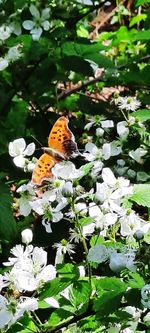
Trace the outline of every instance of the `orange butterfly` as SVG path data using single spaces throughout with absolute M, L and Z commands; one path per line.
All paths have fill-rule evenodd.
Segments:
M 69 120 L 63 116 L 62 116 L 55 122 L 54 126 L 53 126 L 48 139 L 48 148 L 43 148 L 44 152 L 38 161 L 33 172 L 31 181 L 35 184 L 41 185 L 44 179 L 51 178 L 53 175 L 51 170 L 53 166 L 57 163 L 61 162 L 63 160 L 68 160 L 71 156 L 74 153 L 78 153 L 78 150 L 76 142 L 73 134 L 68 127 L 68 124 Z

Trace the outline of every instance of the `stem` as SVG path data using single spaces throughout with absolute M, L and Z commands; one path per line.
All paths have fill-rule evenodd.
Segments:
M 74 211 L 75 215 L 75 223 L 78 229 L 81 241 L 83 245 L 84 250 L 86 255 L 86 262 L 88 270 L 89 283 L 91 288 L 92 288 L 91 285 L 91 274 L 92 276 L 91 268 L 90 264 L 87 259 L 88 252 L 88 248 L 84 237 L 82 233 L 82 228 L 79 221 L 78 217 L 78 213 L 76 211 L 74 201 L 72 198 L 71 207 L 72 205 L 72 210 Z

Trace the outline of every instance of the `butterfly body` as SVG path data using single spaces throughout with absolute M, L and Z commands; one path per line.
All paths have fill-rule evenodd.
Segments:
M 51 170 L 56 163 L 60 163 L 63 160 L 68 160 L 75 152 L 77 155 L 78 151 L 77 144 L 76 145 L 75 139 L 73 134 L 68 127 L 68 120 L 66 117 L 62 116 L 57 120 L 52 129 L 49 136 L 48 141 L 48 147 L 43 147 L 44 153 L 39 159 L 33 172 L 32 179 L 32 183 L 41 185 L 43 181 L 44 180 L 52 177 L 53 175 Z

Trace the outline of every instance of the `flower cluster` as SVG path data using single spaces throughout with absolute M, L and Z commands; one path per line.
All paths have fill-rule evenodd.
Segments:
M 22 317 L 25 311 L 34 311 L 38 309 L 38 297 L 33 297 L 25 296 L 25 293 L 36 291 L 42 287 L 44 283 L 53 279 L 56 277 L 56 268 L 52 265 L 47 265 L 47 252 L 41 248 L 28 245 L 24 248 L 24 245 L 19 244 L 12 248 L 10 252 L 12 256 L 8 258 L 8 262 L 4 262 L 3 265 L 9 268 L 9 272 L 6 272 L 2 275 L 0 275 L 0 289 L 3 293 L 0 297 L 0 328 L 4 328 L 6 325 L 10 327 L 14 323 L 21 317 Z M 33 235 L 31 230 L 26 229 L 22 233 L 22 241 L 29 244 L 32 240 Z M 11 297 L 7 296 L 11 295 Z M 2 295 L 6 294 L 5 296 Z

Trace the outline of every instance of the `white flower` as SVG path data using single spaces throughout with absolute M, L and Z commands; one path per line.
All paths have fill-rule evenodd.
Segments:
M 57 249 L 56 254 L 55 261 L 55 265 L 61 263 L 63 263 L 65 254 L 68 253 L 70 255 L 76 251 L 72 250 L 75 248 L 75 245 L 69 243 L 64 239 L 59 243 L 55 243 L 52 247 Z
M 25 229 L 21 232 L 22 242 L 26 244 L 27 244 L 31 243 L 33 238 L 33 234 L 32 230 L 27 228 L 28 229 Z
M 60 163 L 58 163 L 52 168 L 52 172 L 55 177 L 57 178 L 61 178 L 67 181 L 70 181 L 81 177 L 85 174 L 80 169 L 76 169 L 75 165 L 72 162 L 68 161 L 64 161 Z
M 141 290 L 141 302 L 143 305 L 145 307 L 149 309 L 150 309 L 150 284 L 148 284 L 144 286 Z
M 129 130 L 128 125 L 126 121 L 120 121 L 122 122 L 118 122 L 117 125 L 117 132 L 121 139 L 122 140 L 126 140 L 126 139 L 129 134 Z
M 9 153 L 13 158 L 14 164 L 19 167 L 24 168 L 25 166 L 26 160 L 24 156 L 31 156 L 34 152 L 35 148 L 35 144 L 34 143 L 30 143 L 30 144 L 26 146 L 26 143 L 24 139 L 22 138 L 21 138 L 14 140 L 15 141 L 9 143 Z
M 114 123 L 113 120 L 105 120 L 101 121 L 101 124 L 102 128 L 113 128 L 114 127 Z
M 7 305 L 9 305 L 8 301 L 4 296 L 0 295 L 0 329 L 4 328 L 13 318 L 13 315 L 12 311 L 9 310 L 9 306 Z
M 9 48 L 8 52 L 5 58 L 9 61 L 7 62 L 13 62 L 19 60 L 22 55 L 21 51 L 19 49 L 19 45 L 15 46 L 12 46 L 14 47 Z
M 141 157 L 145 156 L 147 154 L 147 150 L 142 148 L 143 147 L 140 147 L 135 150 L 129 151 L 129 156 L 137 162 L 137 163 L 142 164 L 143 164 L 143 159 Z
M 83 154 L 84 157 L 89 161 L 93 161 L 99 159 L 103 158 L 102 157 L 102 150 L 98 148 L 95 144 L 89 142 L 89 143 L 86 144 L 84 153 Z
M 0 40 L 4 41 L 4 40 L 8 39 L 11 35 L 12 30 L 11 29 L 9 26 L 2 25 L 0 28 Z
M 99 127 L 99 128 L 96 129 L 96 136 L 101 137 L 103 136 L 104 132 L 104 130 L 103 129 Z
M 7 59 L 0 57 L 0 71 L 6 70 L 4 69 L 7 68 L 9 64 L 7 60 Z
M 65 197 L 71 197 L 73 194 L 73 186 L 71 182 L 69 180 L 67 183 L 66 181 L 62 187 L 62 195 Z
M 120 231 L 122 236 L 126 237 L 127 236 L 133 236 L 135 232 L 140 230 L 144 232 L 145 233 L 149 230 L 150 226 L 149 223 L 147 223 L 143 220 L 133 211 L 130 212 L 132 213 L 129 213 L 125 211 L 123 213 L 123 211 L 120 213 L 124 215 L 119 219 L 120 223 L 121 229 Z
M 29 30 L 31 32 L 33 40 L 39 40 L 40 37 L 44 28 L 45 31 L 48 31 L 50 27 L 50 23 L 48 20 L 50 17 L 50 9 L 48 8 L 43 9 L 40 13 L 36 6 L 32 4 L 29 9 L 33 17 L 33 21 L 31 20 L 27 20 L 23 22 L 23 25 L 24 29 Z
M 117 104 L 119 109 L 122 110 L 130 111 L 134 111 L 140 107 L 141 103 L 142 102 L 138 101 L 136 97 L 128 96 L 124 97 L 119 97 L 117 100 Z
M 11 250 L 11 253 L 16 256 L 13 258 L 9 258 L 9 262 L 3 264 L 7 266 L 13 265 L 13 267 L 9 273 L 5 273 L 4 277 L 5 281 L 9 282 L 9 284 L 14 286 L 17 290 L 21 292 L 25 290 L 28 291 L 34 291 L 44 282 L 50 281 L 56 277 L 56 271 L 53 265 L 47 265 L 47 253 L 41 248 L 31 246 L 27 246 L 25 250 L 20 244 Z
M 104 143 L 102 147 L 102 151 L 103 157 L 106 161 L 107 160 L 112 156 L 116 156 L 119 155 L 122 151 L 122 150 L 121 146 L 119 146 L 117 141 L 113 141 L 109 143 Z
M 111 187 L 113 187 L 116 183 L 116 179 L 113 173 L 110 168 L 103 168 L 102 173 L 102 178 L 105 183 Z
M 30 200 L 35 198 L 35 192 L 31 184 L 32 183 L 28 183 L 28 184 L 21 185 L 17 190 L 18 193 L 21 193 L 21 197 L 18 200 L 20 210 L 20 214 L 24 216 L 28 216 L 30 214 L 31 210 Z

